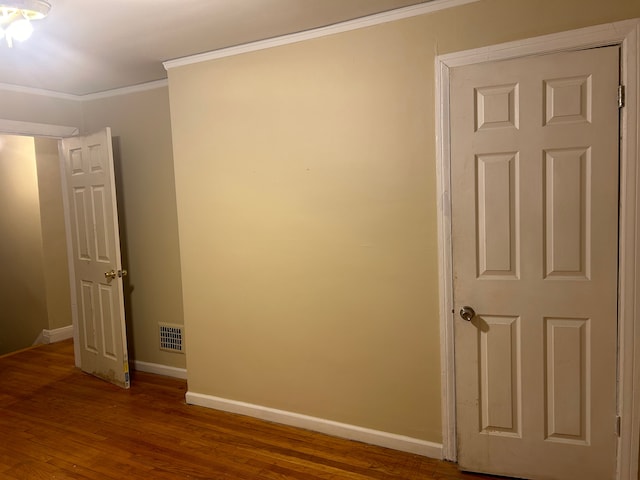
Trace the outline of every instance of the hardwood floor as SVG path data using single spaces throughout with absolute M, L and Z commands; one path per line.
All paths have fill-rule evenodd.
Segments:
M 186 383 L 180 380 L 144 373 L 135 373 L 130 391 L 126 391 L 83 373 L 73 366 L 73 344 L 67 341 L 26 350 L 0 358 L 0 479 L 234 479 L 364 480 L 369 479 L 481 480 L 495 477 L 459 473 L 453 464 L 328 436 L 321 434 L 185 404 Z

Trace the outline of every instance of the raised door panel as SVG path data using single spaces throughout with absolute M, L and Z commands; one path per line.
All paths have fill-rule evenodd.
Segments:
M 91 211 L 89 196 L 86 187 L 80 186 L 78 187 L 73 187 L 73 191 L 72 204 L 74 219 L 73 227 L 75 231 L 76 246 L 76 255 L 79 260 L 91 261 L 93 257 L 91 249 L 90 250 L 93 227 L 90 215 Z
M 583 445 L 587 445 L 590 439 L 591 397 L 590 382 L 591 376 L 591 347 L 590 320 L 577 318 L 545 318 L 545 344 L 546 432 L 545 438 L 549 441 Z
M 545 151 L 544 195 L 545 273 L 547 277 L 559 277 L 579 279 L 588 279 L 590 275 L 590 248 L 591 162 L 590 148 L 569 148 Z
M 91 185 L 92 211 L 94 230 L 96 261 L 105 264 L 109 264 L 113 263 L 111 252 L 112 234 L 111 236 L 108 223 L 109 217 L 107 198 L 105 198 L 105 185 Z
M 496 154 L 485 154 L 476 156 L 477 226 L 478 276 L 482 278 L 517 278 L 519 262 L 518 207 L 518 152 L 513 152 Z
M 481 432 L 489 435 L 510 436 L 521 437 L 522 390 L 521 385 L 521 352 L 520 319 L 516 317 L 481 315 L 478 320 L 481 326 L 478 330 L 479 360 Z
M 80 280 L 80 287 L 81 296 L 80 301 L 81 305 L 80 314 L 80 321 L 82 325 L 83 335 L 82 334 L 83 348 L 91 353 L 98 353 L 98 334 L 95 303 L 94 298 L 94 287 L 93 283 L 85 280 Z

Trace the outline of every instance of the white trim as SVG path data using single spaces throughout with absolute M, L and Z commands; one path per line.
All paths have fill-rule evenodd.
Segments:
M 129 86 L 85 95 L 79 96 L 79 100 L 84 101 L 90 101 L 135 93 L 167 87 L 168 85 L 168 81 L 165 77 L 165 79 L 158 80 L 136 85 Z
M 2 134 L 15 135 L 21 135 L 47 137 L 60 138 L 78 135 L 79 131 L 77 127 L 53 125 L 10 120 L 0 119 L 0 131 Z
M 548 54 L 558 52 L 591 48 L 623 43 L 627 33 L 631 33 L 637 24 L 637 20 L 625 20 L 618 22 L 605 24 L 574 30 L 484 47 L 442 55 L 436 58 L 436 66 L 442 62 L 444 68 L 450 68 L 480 63 L 504 60 L 532 55 Z
M 80 95 L 69 94 L 30 87 L 26 87 L 0 83 L 0 91 L 14 92 L 32 95 L 46 96 L 46 97 L 65 100 L 82 102 L 130 94 L 159 88 L 168 87 L 168 79 L 161 79 L 153 81 L 135 85 L 123 87 L 90 94 Z M 48 135 L 39 135 L 42 136 L 50 136 Z
M 54 343 L 73 338 L 73 325 L 68 326 L 55 329 L 51 330 L 45 329 L 42 330 L 32 345 L 36 345 L 49 344 Z
M 361 427 L 276 409 L 212 396 L 188 391 L 185 397 L 187 403 L 238 414 L 246 415 L 264 420 L 328 434 L 339 437 L 438 459 L 442 459 L 442 445 L 414 438 Z
M 43 343 L 46 344 L 54 343 L 73 338 L 73 325 L 69 325 L 67 326 L 51 330 L 44 329 L 42 332 Z
M 22 86 L 3 83 L 0 83 L 0 91 L 6 91 L 10 92 L 27 94 L 32 95 L 37 95 L 64 100 L 69 100 L 74 101 L 79 99 L 80 97 L 76 95 L 63 93 L 50 90 Z
M 640 19 L 636 19 L 633 23 L 629 23 L 621 34 L 625 34 L 622 42 L 621 61 L 622 68 L 621 77 L 622 84 L 626 86 L 626 105 L 621 111 L 621 129 L 620 200 L 619 307 L 619 413 L 621 417 L 621 435 L 619 443 L 618 469 L 620 479 L 637 480 L 639 471 L 640 426 L 640 310 L 640 169 L 638 165 L 640 154 L 639 144 L 640 136 Z
M 437 191 L 439 274 L 440 296 L 439 302 L 440 320 L 440 342 L 442 400 L 443 446 L 443 459 L 455 461 L 457 457 L 456 446 L 455 385 L 455 364 L 453 350 L 447 347 L 454 344 L 453 289 L 452 271 L 451 228 L 450 171 L 450 162 L 441 160 L 449 159 L 450 151 L 449 118 L 448 102 L 449 94 L 449 80 L 448 69 L 442 68 L 444 64 L 440 64 L 441 70 L 436 70 L 435 92 L 436 96 L 436 130 L 437 160 L 436 167 Z M 442 102 L 444 97 L 448 100 L 445 106 Z
M 437 147 L 439 244 L 441 333 L 444 342 L 442 352 L 443 432 L 444 458 L 456 460 L 455 441 L 455 384 L 453 330 L 452 323 L 453 296 L 451 261 L 450 214 L 449 127 L 449 69 L 453 67 L 519 57 L 617 44 L 621 46 L 622 81 L 627 86 L 626 107 L 622 109 L 621 169 L 619 313 L 619 372 L 619 411 L 622 418 L 618 454 L 618 480 L 636 480 L 638 476 L 638 453 L 640 445 L 640 328 L 636 328 L 640 311 L 640 293 L 637 288 L 640 277 L 640 169 L 638 165 L 640 133 L 639 129 L 640 107 L 640 19 L 633 19 L 566 32 L 440 56 L 436 58 Z
M 166 70 L 187 65 L 199 63 L 221 58 L 277 47 L 364 28 L 417 16 L 423 15 L 479 1 L 480 0 L 432 0 L 432 1 L 389 11 L 310 30 L 272 38 L 189 56 L 163 62 Z
M 133 368 L 138 371 L 143 372 L 166 376 L 186 380 L 187 378 L 187 370 L 183 368 L 178 368 L 160 364 L 146 362 L 135 360 L 133 363 Z

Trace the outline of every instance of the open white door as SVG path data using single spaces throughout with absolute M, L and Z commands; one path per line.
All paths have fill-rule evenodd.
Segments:
M 75 272 L 74 287 L 77 305 L 77 339 L 76 352 L 79 352 L 81 370 L 128 389 L 130 385 L 127 349 L 122 277 L 127 272 L 122 269 L 116 201 L 112 146 L 110 128 L 93 134 L 62 139 L 60 148 L 63 159 L 70 231 L 71 235 L 73 266 Z

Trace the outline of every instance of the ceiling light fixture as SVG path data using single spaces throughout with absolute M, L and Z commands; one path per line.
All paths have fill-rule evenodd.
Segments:
M 0 40 L 4 37 L 10 49 L 13 45 L 13 40 L 24 41 L 30 37 L 33 31 L 32 20 L 38 20 L 44 18 L 48 13 L 52 5 L 47 0 L 0 0 Z

